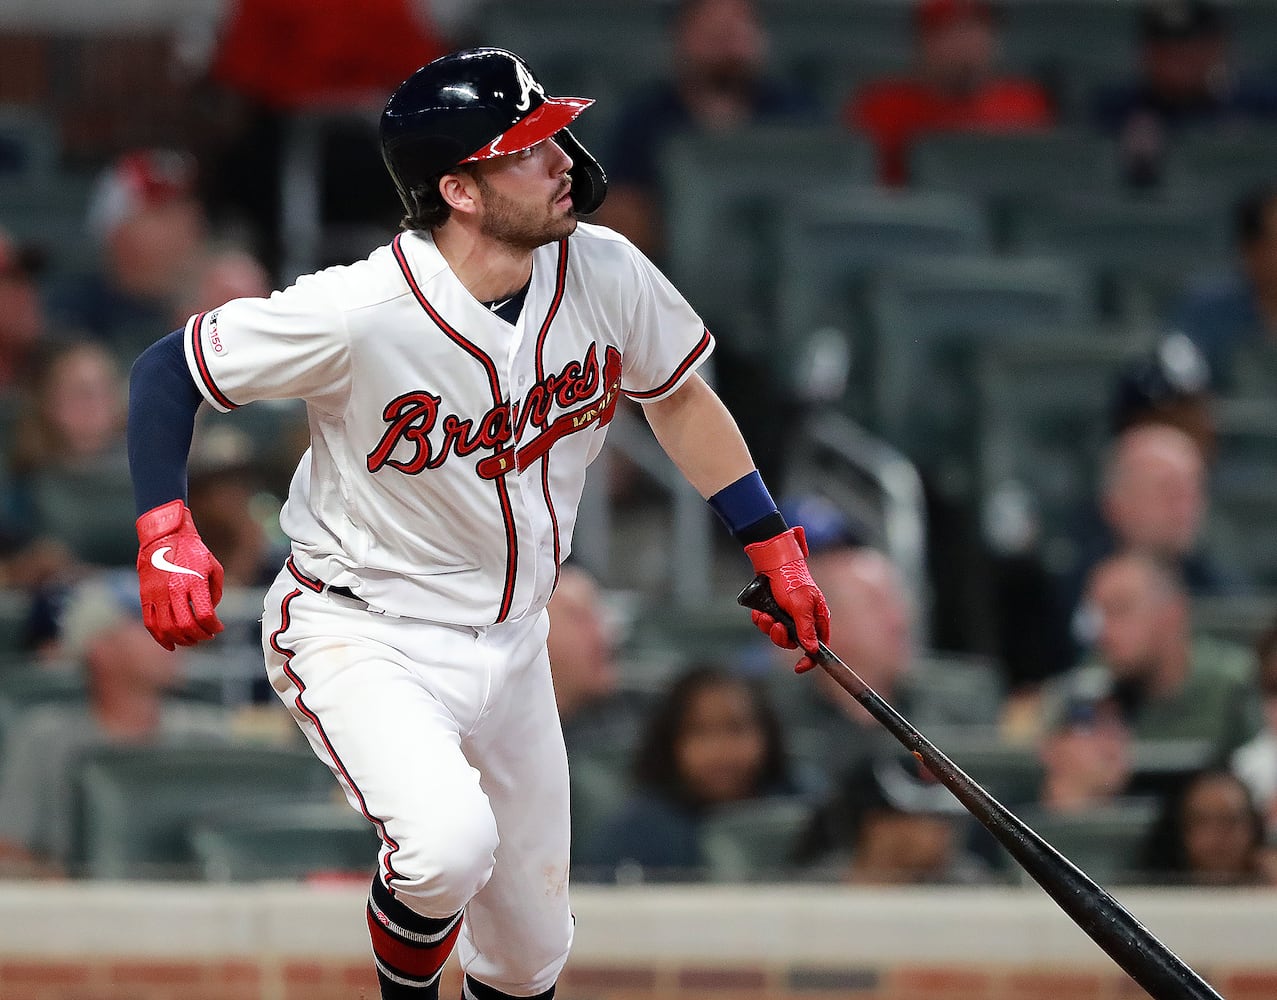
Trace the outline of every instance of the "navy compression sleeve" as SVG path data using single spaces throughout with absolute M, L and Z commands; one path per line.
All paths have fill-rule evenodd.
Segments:
M 192 440 L 195 415 L 203 398 L 187 368 L 183 346 L 183 331 L 178 330 L 153 343 L 135 361 L 131 373 L 127 438 L 129 462 L 138 516 L 173 499 L 185 499 L 187 463 Z

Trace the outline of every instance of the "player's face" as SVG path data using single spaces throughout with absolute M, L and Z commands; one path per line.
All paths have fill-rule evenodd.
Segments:
M 577 222 L 570 195 L 571 184 L 568 173 L 573 161 L 553 140 L 546 140 L 531 148 L 483 163 L 474 172 L 480 195 L 480 232 L 491 239 L 522 250 L 531 250 L 569 235 L 575 230 Z

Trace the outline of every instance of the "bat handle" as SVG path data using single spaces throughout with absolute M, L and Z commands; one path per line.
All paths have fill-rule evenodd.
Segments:
M 767 614 L 785 627 L 791 640 L 797 643 L 798 639 L 794 620 L 777 602 L 772 592 L 767 577 L 759 574 L 741 591 L 737 598 L 737 603 L 746 608 Z M 822 654 L 827 650 L 822 642 L 819 649 Z

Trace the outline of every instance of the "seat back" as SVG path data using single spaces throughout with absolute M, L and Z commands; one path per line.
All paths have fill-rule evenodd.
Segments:
M 333 796 L 333 775 L 310 752 L 263 746 L 194 744 L 176 746 L 112 747 L 93 750 L 82 763 L 78 773 L 78 865 L 86 877 L 129 878 L 192 876 L 199 869 L 189 840 L 191 828 L 229 809 L 291 801 L 325 802 Z
M 710 880 L 724 882 L 750 882 L 783 880 L 790 871 L 799 839 L 812 819 L 812 806 L 802 798 L 774 797 L 726 806 L 704 821 L 701 836 L 701 844 Z

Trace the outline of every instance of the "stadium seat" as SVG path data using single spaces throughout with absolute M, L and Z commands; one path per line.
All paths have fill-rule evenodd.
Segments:
M 943 728 L 934 726 L 925 735 L 957 765 L 1004 805 L 1013 808 L 1037 801 L 1043 776 L 1043 767 L 1034 748 L 1002 741 L 995 730 L 966 727 Z
M 317 875 L 373 873 L 380 844 L 374 826 L 343 802 L 286 802 L 259 804 L 247 809 L 231 809 L 197 823 L 189 833 L 190 851 L 204 880 L 217 882 L 269 880 L 295 880 Z
M 948 132 L 930 135 L 919 140 L 910 157 L 911 179 L 916 186 L 954 191 L 985 199 L 996 213 L 999 226 L 1005 214 L 1023 204 L 1064 193 L 1103 193 L 1117 190 L 1120 180 L 1116 147 L 1090 132 L 1061 129 L 1007 133 Z
M 780 229 L 777 328 L 784 339 L 775 354 L 779 366 L 787 360 L 801 367 L 811 333 L 830 327 L 849 339 L 851 364 L 848 398 L 852 405 L 869 397 L 874 348 L 862 310 L 866 281 L 876 267 L 902 259 L 951 254 L 981 254 L 993 250 L 988 222 L 980 204 L 955 194 L 939 192 L 892 192 L 843 184 L 808 192 L 786 211 Z M 803 393 L 804 386 L 791 370 L 789 376 L 796 392 Z M 853 409 L 852 416 L 867 416 Z
M 974 367 L 979 346 L 994 340 L 1047 341 L 1059 331 L 1097 320 L 1086 275 L 1068 262 L 1050 259 L 954 257 L 900 262 L 879 272 L 867 297 L 875 344 L 875 420 L 881 434 L 931 473 L 946 492 L 955 495 L 968 493 L 974 484 Z
M 1277 588 L 1277 403 L 1270 399 L 1224 400 L 1216 408 L 1218 448 L 1211 485 L 1211 513 L 1204 528 L 1208 549 L 1252 585 L 1270 589 Z
M 773 797 L 724 807 L 705 819 L 702 829 L 701 844 L 710 880 L 720 882 L 782 881 L 789 876 L 799 839 L 812 819 L 813 811 L 811 804 L 800 798 Z
M 1212 205 L 1186 201 L 1081 196 L 1044 199 L 1013 212 L 1009 242 L 1016 253 L 1063 256 L 1090 270 L 1099 280 L 1095 290 L 1106 312 L 1128 322 L 1153 321 L 1163 316 L 1193 273 L 1218 266 L 1229 258 L 1228 219 Z
M 1023 812 L 1020 817 L 1057 850 L 1101 885 L 1118 884 L 1131 880 L 1138 872 L 1141 851 L 1158 811 L 1157 801 L 1150 798 L 1131 798 L 1089 808 L 1083 813 L 1062 815 L 1034 808 Z M 1016 865 L 1015 870 L 1022 884 L 1031 884 L 1031 877 Z
M 32 605 L 32 594 L 24 589 L 13 587 L 1 587 L 0 592 L 0 656 L 21 652 Z
M 875 158 L 867 142 L 833 126 L 757 125 L 717 134 L 685 135 L 672 139 L 662 156 L 667 244 L 667 269 L 671 278 L 714 329 L 729 331 L 734 348 L 767 355 L 773 343 L 778 227 L 782 212 L 789 208 L 799 163 L 802 185 L 873 183 Z
M 111 878 L 193 877 L 200 871 L 189 839 L 192 828 L 230 809 L 290 802 L 324 802 L 332 799 L 336 787 L 331 773 L 311 752 L 263 746 L 208 744 L 102 749 L 89 753 L 78 771 L 78 817 L 76 867 L 86 877 Z
M 8 733 L 24 712 L 36 706 L 53 703 L 87 702 L 87 692 L 83 673 L 74 669 L 33 664 L 27 657 L 17 654 L 6 654 L 5 661 L 0 666 L 0 752 Z
M 1170 195 L 1190 199 L 1200 204 L 1214 206 L 1224 224 L 1231 220 L 1230 207 L 1236 199 L 1256 188 L 1270 186 L 1274 177 L 1272 165 L 1277 155 L 1277 126 L 1253 126 L 1241 131 L 1187 131 L 1168 147 L 1165 168 L 1165 184 Z
M 1120 369 L 1139 353 L 1143 338 L 1137 332 L 1095 328 L 1027 342 L 1005 339 L 981 346 L 977 372 L 979 427 L 978 453 L 979 494 L 986 505 L 1011 491 L 1027 500 L 1044 533 L 1042 545 L 1053 552 L 1057 545 L 1071 546 L 1072 519 L 1094 493 L 1097 482 L 1099 458 L 1109 433 L 1109 398 Z
M 0 105 L 0 176 L 37 183 L 57 170 L 60 153 L 56 124 L 52 120 L 28 107 Z
M 997 665 L 990 659 L 974 656 L 961 656 L 930 652 L 914 659 L 902 683 L 909 706 L 910 721 L 922 730 L 939 725 L 965 725 L 987 729 L 997 725 L 1002 706 L 1004 685 Z

